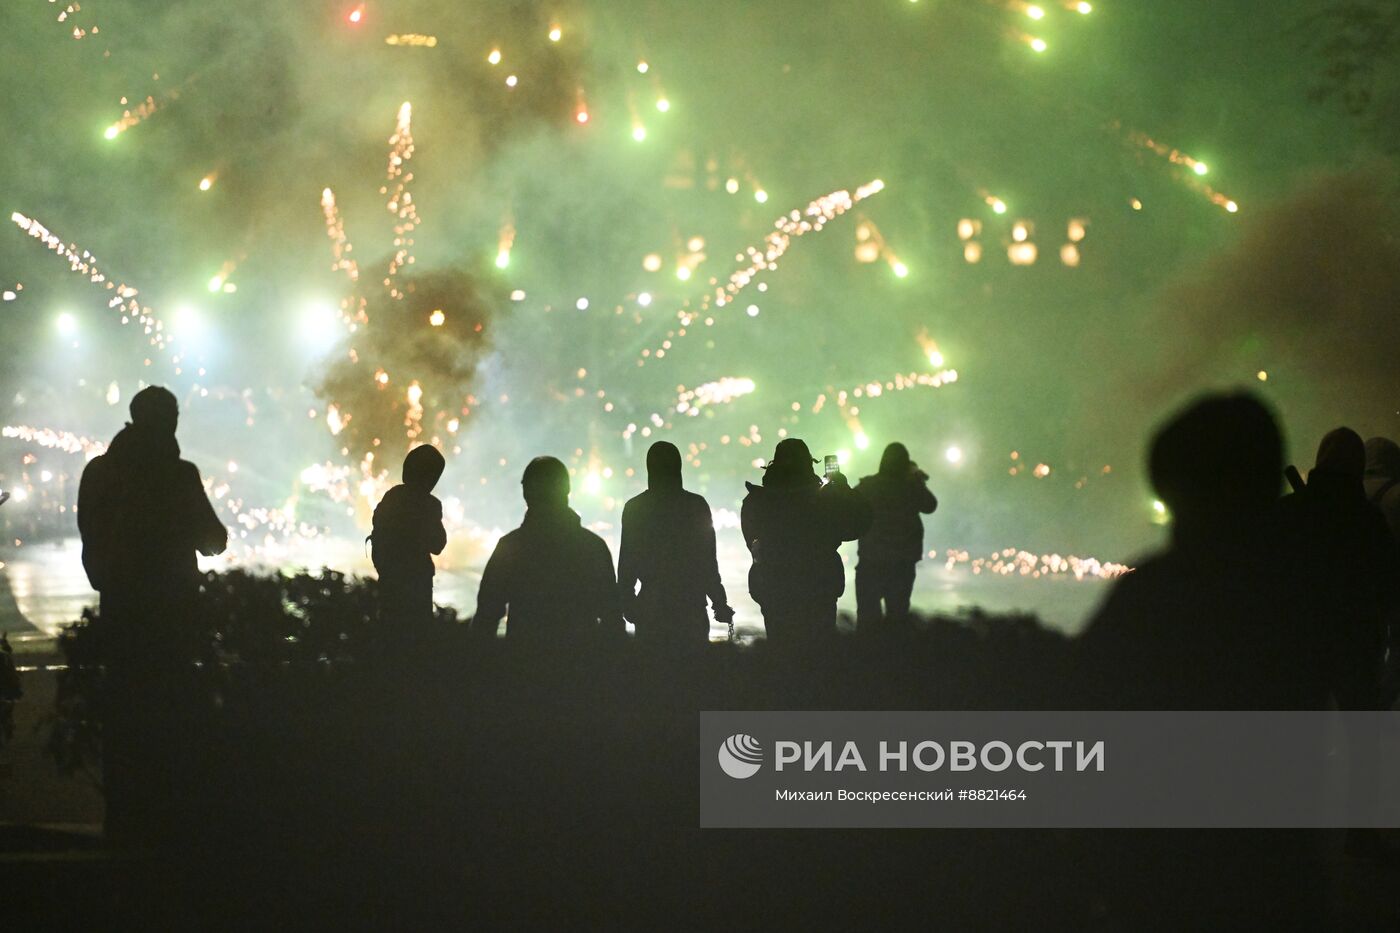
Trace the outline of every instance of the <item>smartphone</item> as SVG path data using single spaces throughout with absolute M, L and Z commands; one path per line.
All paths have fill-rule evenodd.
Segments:
M 824 462 L 824 476 L 829 479 L 832 475 L 839 472 L 839 463 L 837 455 L 826 455 Z

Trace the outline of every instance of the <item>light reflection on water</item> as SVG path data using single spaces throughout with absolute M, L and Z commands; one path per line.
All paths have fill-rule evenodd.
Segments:
M 977 606 L 990 611 L 1035 610 L 1050 627 L 1074 634 L 1107 591 L 1110 582 L 1094 579 L 1079 581 L 1063 577 L 1036 580 L 1013 576 L 974 575 L 963 566 L 948 571 L 941 560 L 920 563 L 913 602 L 918 610 L 950 612 L 965 606 Z M 24 628 L 17 614 L 51 635 L 63 625 L 79 618 L 83 606 L 95 604 L 98 595 L 90 589 L 82 567 L 77 538 L 51 544 L 29 545 L 5 558 L 0 585 L 0 630 Z M 736 533 L 720 533 L 720 568 L 731 602 L 736 610 L 736 628 L 741 635 L 761 634 L 761 615 L 747 592 L 748 555 Z M 475 553 L 455 559 L 449 550 L 447 565 L 438 571 L 435 586 L 435 602 L 456 608 L 464 619 L 473 611 L 484 556 Z M 320 538 L 314 549 L 281 567 L 289 571 L 305 566 L 315 570 L 328 566 L 353 574 L 368 575 L 373 572 L 362 542 L 344 538 Z M 847 591 L 840 601 L 841 611 L 854 613 L 854 545 L 847 545 Z M 725 629 L 715 625 L 711 638 L 725 638 Z M 201 561 L 202 566 L 217 567 L 222 563 Z

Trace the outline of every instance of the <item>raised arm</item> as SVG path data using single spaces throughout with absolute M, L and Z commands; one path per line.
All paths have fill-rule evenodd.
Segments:
M 919 512 L 923 514 L 931 514 L 937 509 L 938 503 L 936 497 L 927 485 L 928 475 L 920 471 L 916 473 L 913 480 L 914 492 L 914 502 Z

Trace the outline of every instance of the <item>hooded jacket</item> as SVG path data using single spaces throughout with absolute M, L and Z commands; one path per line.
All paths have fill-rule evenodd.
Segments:
M 719 574 L 712 513 L 704 497 L 683 489 L 677 453 L 673 463 L 648 455 L 648 489 L 627 502 L 622 514 L 622 534 L 618 565 L 619 587 L 624 609 L 635 624 L 634 607 L 642 607 L 638 615 L 670 611 L 670 607 L 703 609 L 707 597 L 720 615 L 727 611 L 727 595 Z
M 371 538 L 373 563 L 381 579 L 433 578 L 436 569 L 430 555 L 442 553 L 446 545 L 446 532 L 442 520 L 442 504 L 431 492 L 445 469 L 445 460 L 435 448 L 425 445 L 413 449 L 404 460 L 403 483 L 390 489 L 374 510 Z
M 206 496 L 197 466 L 180 458 L 180 449 L 173 433 L 130 423 L 115 436 L 107 452 L 86 464 L 79 486 L 77 520 L 83 548 L 82 561 L 91 586 L 108 597 L 115 591 L 129 591 L 149 598 L 180 580 L 192 585 L 198 573 L 196 554 L 215 555 L 227 546 L 227 533 Z
M 914 469 L 903 446 L 891 445 L 882 459 L 880 471 L 862 479 L 855 490 L 870 502 L 873 517 L 869 530 L 859 538 L 859 558 L 861 562 L 906 564 L 919 561 L 923 553 L 923 525 L 920 514 L 933 514 L 937 507 L 936 497 L 927 487 L 927 475 Z
M 767 602 L 835 601 L 845 590 L 845 573 L 838 549 L 842 542 L 856 539 L 866 532 L 872 519 L 869 502 L 844 483 L 823 484 L 805 464 L 803 469 L 782 469 L 771 465 L 760 487 L 746 482 L 747 493 L 741 509 L 741 529 L 754 561 L 750 571 L 750 593 L 761 606 Z
M 480 637 L 493 638 L 501 619 L 508 614 L 507 637 L 513 640 L 525 639 L 545 641 L 601 631 L 625 632 L 619 605 L 617 585 L 609 550 L 603 539 L 582 527 L 580 517 L 569 507 L 544 508 L 536 506 L 528 508 L 521 526 L 500 539 L 483 572 L 472 630 Z

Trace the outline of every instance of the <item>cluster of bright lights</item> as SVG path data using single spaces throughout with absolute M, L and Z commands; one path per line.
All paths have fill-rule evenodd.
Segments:
M 1130 572 L 1133 568 L 1121 563 L 1101 561 L 1093 557 L 1063 556 L 1057 553 L 1038 554 L 1015 548 L 1006 548 L 985 557 L 973 557 L 968 550 L 950 549 L 945 552 L 944 568 L 951 571 L 960 565 L 966 565 L 973 574 L 987 573 L 1002 576 L 1017 576 L 1034 579 L 1070 577 L 1077 581 L 1092 579 L 1111 579 Z M 929 551 L 930 558 L 936 558 L 937 551 Z
M 750 394 L 755 391 L 756 385 L 752 379 L 741 377 L 725 377 L 721 379 L 703 384 L 692 389 L 681 388 L 675 408 L 677 413 L 695 416 L 700 414 L 701 409 L 710 406 L 727 404 L 742 396 Z
M 399 269 L 414 262 L 411 252 L 414 241 L 412 236 L 419 223 L 416 207 L 408 187 L 414 176 L 406 168 L 415 151 L 411 129 L 412 109 L 410 102 L 404 102 L 398 112 L 395 133 L 389 138 L 390 150 L 386 172 L 387 183 L 379 192 L 388 196 L 385 208 L 396 217 L 393 243 L 395 252 L 390 262 L 384 283 L 390 290 L 391 297 L 397 299 L 403 297 L 394 282 Z
M 36 220 L 14 211 L 10 218 L 19 228 L 67 261 L 71 271 L 83 275 L 92 283 L 114 292 L 108 303 L 109 308 L 120 310 L 122 324 L 134 322 L 144 330 L 151 346 L 163 350 L 168 346 L 169 340 L 163 323 L 152 309 L 137 302 L 138 289 L 122 284 L 115 284 L 100 270 L 96 258 L 86 250 L 79 250 L 75 244 L 67 244 Z
M 64 25 L 82 9 L 81 4 L 76 0 L 69 2 L 57 17 L 57 22 Z M 97 35 L 100 31 L 99 26 L 93 25 L 87 29 L 75 24 L 70 33 L 71 37 L 75 40 L 80 40 L 90 34 Z M 49 0 L 51 4 L 56 0 Z
M 236 257 L 228 260 L 223 263 L 218 271 L 210 280 L 207 286 L 209 291 L 216 293 L 221 292 L 230 294 L 237 291 L 237 285 L 229 280 L 242 257 Z

